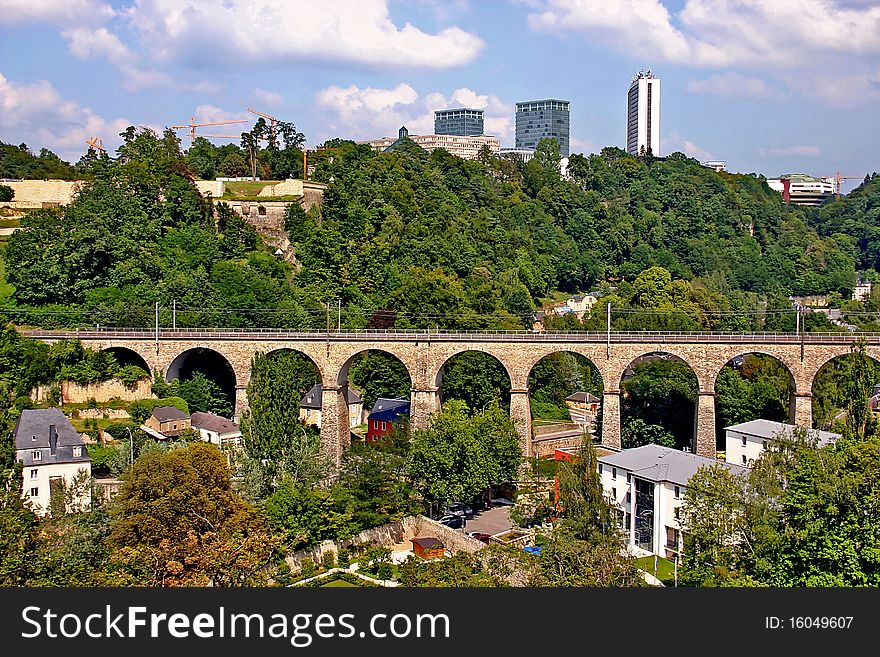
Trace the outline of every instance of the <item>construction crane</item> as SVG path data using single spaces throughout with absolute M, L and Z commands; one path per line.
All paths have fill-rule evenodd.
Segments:
M 191 140 L 191 144 L 196 139 L 196 128 L 206 126 L 228 125 L 235 124 L 247 123 L 247 120 L 233 120 L 209 122 L 199 123 L 195 123 L 194 117 L 190 117 L 190 122 L 187 124 L 170 126 L 174 129 L 182 129 L 186 128 L 190 130 Z M 198 135 L 205 137 L 228 138 L 240 138 L 238 137 L 233 137 L 209 135 Z
M 841 197 L 841 181 L 849 179 L 859 180 L 863 180 L 865 178 L 862 176 L 841 176 L 840 171 L 837 171 L 836 176 L 832 177 L 836 183 L 836 197 L 838 201 Z
M 269 126 L 271 133 L 274 139 L 277 125 L 279 121 L 276 117 L 263 113 L 248 106 L 247 111 L 264 118 L 268 120 L 270 124 Z
M 106 153 L 106 149 L 103 147 L 103 143 L 101 137 L 93 137 L 84 141 L 89 145 L 89 146 L 97 151 L 101 151 Z

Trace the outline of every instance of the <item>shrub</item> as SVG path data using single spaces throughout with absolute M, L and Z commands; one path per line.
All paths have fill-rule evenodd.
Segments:
M 57 406 L 60 405 L 61 399 L 61 389 L 59 385 L 53 384 L 48 389 L 46 398 L 48 403 L 53 406 Z
M 335 567 L 337 560 L 335 551 L 330 550 L 326 552 L 322 555 L 322 564 L 325 569 L 329 570 Z
M 300 570 L 299 575 L 304 579 L 314 576 L 316 574 L 317 568 L 315 563 L 312 558 L 306 557 L 300 561 Z
M 0 202 L 12 201 L 14 197 L 14 189 L 7 185 L 0 185 Z

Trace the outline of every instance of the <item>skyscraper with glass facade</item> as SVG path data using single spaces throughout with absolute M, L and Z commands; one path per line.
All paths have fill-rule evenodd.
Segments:
M 660 153 L 660 79 L 654 77 L 650 70 L 646 73 L 641 71 L 633 78 L 628 92 L 627 105 L 627 137 L 626 148 L 627 152 L 633 155 L 638 155 L 649 150 L 657 157 Z
M 548 137 L 555 138 L 559 142 L 561 156 L 565 157 L 569 156 L 570 142 L 570 100 L 546 99 L 516 102 L 516 119 L 515 144 L 517 149 L 529 149 L 534 150 L 541 139 Z
M 483 110 L 471 108 L 442 109 L 434 112 L 434 134 L 441 135 L 478 136 L 484 134 L 484 121 Z

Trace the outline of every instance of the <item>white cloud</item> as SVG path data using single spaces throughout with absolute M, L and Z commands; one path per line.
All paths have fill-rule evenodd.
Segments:
M 533 29 L 552 32 L 583 31 L 590 33 L 598 39 L 611 43 L 617 43 L 620 47 L 637 54 L 659 56 L 666 60 L 679 61 L 688 58 L 690 47 L 687 38 L 671 24 L 669 12 L 659 0 L 582 0 L 575 2 L 568 0 L 548 0 L 540 13 L 529 14 L 528 21 Z
M 268 90 L 267 90 L 258 87 L 254 89 L 252 96 L 259 102 L 271 106 L 279 106 L 284 104 L 284 98 L 280 93 Z
M 713 153 L 707 149 L 688 139 L 675 132 L 661 139 L 662 150 L 664 154 L 670 154 L 674 152 L 681 152 L 700 161 L 704 161 L 717 159 Z
M 118 134 L 131 124 L 126 118 L 108 120 L 94 113 L 90 108 L 81 106 L 76 102 L 63 99 L 57 91 L 48 81 L 42 80 L 30 83 L 19 83 L 10 81 L 0 73 L 0 128 L 5 140 L 13 143 L 24 141 L 34 150 L 45 147 L 56 152 L 63 158 L 75 161 L 87 150 L 85 139 L 98 136 L 109 150 L 121 141 Z
M 109 4 L 95 0 L 3 0 L 0 15 L 0 24 L 21 24 L 35 22 L 45 22 L 62 25 L 79 24 L 91 24 L 100 23 L 113 16 L 115 12 Z
M 816 156 L 821 155 L 822 151 L 819 147 L 808 145 L 796 145 L 788 147 L 783 147 L 763 148 L 759 149 L 760 155 L 764 157 L 770 156 L 771 157 L 810 156 Z
M 104 58 L 119 70 L 123 78 L 123 87 L 130 92 L 146 88 L 166 88 L 207 93 L 215 92 L 220 87 L 215 83 L 204 81 L 192 85 L 177 82 L 167 73 L 152 69 L 140 67 L 141 58 L 134 53 L 113 33 L 103 27 L 95 29 L 84 27 L 76 27 L 62 31 L 62 36 L 68 40 L 68 48 L 73 55 L 81 59 L 96 57 Z
M 880 52 L 880 4 L 858 0 L 684 0 L 682 10 L 670 13 L 668 0 L 543 0 L 527 18 L 532 29 L 553 33 L 577 33 L 594 43 L 607 45 L 649 65 L 657 72 L 657 63 L 667 62 L 689 66 L 724 68 L 751 68 L 782 80 L 792 92 L 820 99 L 827 104 L 849 106 L 880 101 L 880 89 L 876 84 L 876 59 Z M 750 98 L 769 98 L 774 95 L 769 87 L 759 85 L 758 79 L 743 77 Z M 710 79 L 692 82 L 690 89 L 698 94 L 723 90 Z
M 692 79 L 687 83 L 687 90 L 692 93 L 714 95 L 729 98 L 770 98 L 778 95 L 765 81 L 759 78 L 747 77 L 735 72 L 712 75 L 705 79 L 700 80 Z
M 880 9 L 877 5 L 862 7 L 844 6 L 832 0 L 775 0 L 771 3 L 752 0 L 686 0 L 683 9 L 674 18 L 661 0 L 546 0 L 541 10 L 528 16 L 529 23 L 534 29 L 555 32 L 583 32 L 594 39 L 611 45 L 622 51 L 661 60 L 698 66 L 771 65 L 795 67 L 801 64 L 805 55 L 822 51 L 869 55 L 880 53 Z
M 484 110 L 484 129 L 486 133 L 498 136 L 503 144 L 512 138 L 514 106 L 492 95 L 478 93 L 468 88 L 455 89 L 449 97 L 436 91 L 422 96 L 409 84 L 401 83 L 391 89 L 330 86 L 316 93 L 316 104 L 326 113 L 328 128 L 338 132 L 322 135 L 327 138 L 340 136 L 361 139 L 370 139 L 395 135 L 400 126 L 406 125 L 411 134 L 429 134 L 434 131 L 434 110 L 456 107 L 471 107 Z
M 140 0 L 136 5 L 124 10 L 130 25 L 139 35 L 143 45 L 152 58 L 164 63 L 185 63 L 209 65 L 215 69 L 256 64 L 321 61 L 359 63 L 364 65 L 433 68 L 447 68 L 471 62 L 484 46 L 482 40 L 474 34 L 455 27 L 445 28 L 432 35 L 408 23 L 398 27 L 390 18 L 387 0 L 338 0 L 318 3 L 310 0 Z
M 571 153 L 591 154 L 599 151 L 600 149 L 593 141 L 572 136 L 570 139 L 570 149 Z

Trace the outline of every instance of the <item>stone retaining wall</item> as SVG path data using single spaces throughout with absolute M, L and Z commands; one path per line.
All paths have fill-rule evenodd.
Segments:
M 483 543 L 465 534 L 441 524 L 425 516 L 420 515 L 407 517 L 395 522 L 362 531 L 350 538 L 337 541 L 325 541 L 311 548 L 300 550 L 288 556 L 286 560 L 294 571 L 299 570 L 299 562 L 307 556 L 319 564 L 326 552 L 338 552 L 342 548 L 369 543 L 373 543 L 387 547 L 401 543 L 411 538 L 423 536 L 433 536 L 442 541 L 447 551 L 454 553 L 461 551 L 473 553 L 485 547 Z
M 69 381 L 60 382 L 61 394 L 61 403 L 87 403 L 91 398 L 100 403 L 105 403 L 116 397 L 124 401 L 133 401 L 141 399 L 153 398 L 150 379 L 143 379 L 137 382 L 134 388 L 129 388 L 118 379 L 112 379 L 104 382 L 82 385 Z M 50 386 L 39 386 L 31 392 L 31 397 L 35 402 L 47 401 Z

